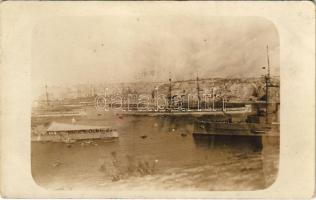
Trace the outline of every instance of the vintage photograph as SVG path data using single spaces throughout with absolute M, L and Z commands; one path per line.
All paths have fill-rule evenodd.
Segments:
M 49 190 L 95 190 L 106 191 L 129 190 L 154 191 L 252 191 L 265 189 L 272 185 L 278 177 L 280 137 L 280 39 L 277 29 L 272 22 L 264 18 L 251 16 L 231 16 L 189 15 L 179 13 L 164 15 L 144 12 L 139 13 L 133 12 L 123 15 L 81 16 L 53 17 L 43 20 L 38 20 L 32 30 L 31 48 L 32 94 L 31 137 L 31 167 L 33 180 L 40 186 Z

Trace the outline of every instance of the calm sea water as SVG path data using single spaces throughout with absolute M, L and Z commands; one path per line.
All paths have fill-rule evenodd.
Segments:
M 163 117 L 158 118 L 150 117 L 125 117 L 109 116 L 105 118 L 87 118 L 77 119 L 77 123 L 101 125 L 111 125 L 117 129 L 120 135 L 119 139 L 113 141 L 105 140 L 97 140 L 89 142 L 77 142 L 70 145 L 62 143 L 46 143 L 32 142 L 32 176 L 38 184 L 48 189 L 57 190 L 93 189 L 104 190 L 145 190 L 251 190 L 264 189 L 273 183 L 277 176 L 279 155 L 279 139 L 275 137 L 267 137 L 262 139 L 263 149 L 256 149 L 249 138 L 231 137 L 216 137 L 213 141 L 209 139 L 195 140 L 192 135 L 193 127 L 192 119 Z M 57 121 L 71 122 L 71 119 L 53 119 Z

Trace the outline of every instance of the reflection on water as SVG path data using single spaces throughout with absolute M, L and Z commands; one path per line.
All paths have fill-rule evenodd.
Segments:
M 192 135 L 193 127 L 192 118 L 180 118 L 162 117 L 158 118 L 148 117 L 126 117 L 122 118 L 112 117 L 106 120 L 107 124 L 115 126 L 121 136 L 117 141 L 97 140 L 90 142 L 77 142 L 70 145 L 59 143 L 32 143 L 32 173 L 36 182 L 42 186 L 51 189 L 69 190 L 86 189 L 114 190 L 118 189 L 175 190 L 179 189 L 184 190 L 253 190 L 265 188 L 273 183 L 277 175 L 279 151 L 279 138 L 262 138 L 262 149 L 258 148 L 258 141 L 253 138 L 220 137 L 198 138 L 194 140 Z M 84 123 L 104 125 L 104 119 L 77 119 L 78 123 Z

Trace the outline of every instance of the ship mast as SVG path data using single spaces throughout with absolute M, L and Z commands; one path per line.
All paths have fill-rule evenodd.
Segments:
M 214 84 L 213 82 L 212 93 L 212 110 L 215 111 L 215 97 L 214 88 Z
M 265 96 L 266 94 L 266 106 L 265 104 L 266 108 L 266 123 L 268 123 L 268 109 L 269 99 L 269 95 L 268 91 L 269 93 L 270 77 L 270 68 L 269 53 L 269 47 L 267 44 L 267 74 L 265 76 L 265 81 L 266 89 L 265 94 L 266 92 Z
M 198 71 L 197 74 L 196 81 L 196 85 L 197 89 L 196 87 L 197 91 L 198 100 L 200 103 L 201 99 L 200 94 L 200 89 L 199 82 Z
M 196 81 L 196 85 L 198 100 L 198 104 L 197 105 L 198 111 L 200 108 L 200 104 L 201 100 L 200 93 L 201 90 L 199 84 L 199 80 L 198 73 L 197 71 Z
M 169 71 L 169 84 L 168 99 L 168 108 L 170 112 L 171 110 L 172 96 L 172 83 L 171 74 Z
M 45 86 L 46 96 L 46 101 L 48 107 L 49 105 L 49 99 L 47 87 L 47 83 Z

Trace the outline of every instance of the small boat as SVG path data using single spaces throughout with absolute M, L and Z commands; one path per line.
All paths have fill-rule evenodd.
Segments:
M 146 135 L 139 136 L 143 139 L 146 139 L 147 137 L 147 135 Z
M 63 142 L 69 144 L 77 142 L 76 141 L 76 140 L 68 138 L 63 141 Z
M 264 130 L 251 130 L 252 133 L 263 134 L 267 131 Z
M 181 133 L 182 138 L 183 137 L 186 137 L 188 135 L 185 133 Z

